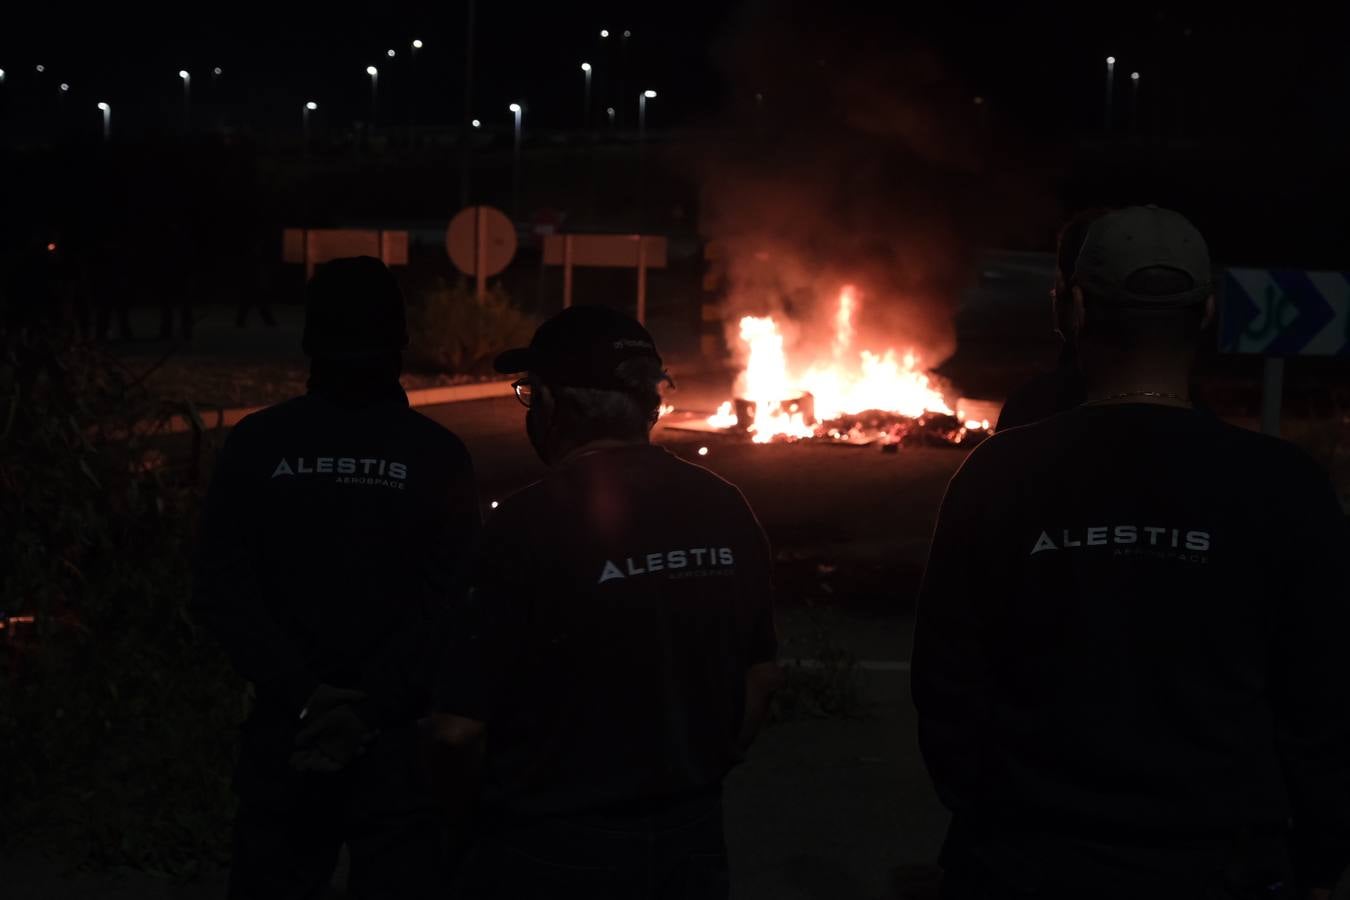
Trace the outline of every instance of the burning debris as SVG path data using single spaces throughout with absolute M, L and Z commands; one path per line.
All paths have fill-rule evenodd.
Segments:
M 739 338 L 746 351 L 746 364 L 737 381 L 735 399 L 726 401 L 707 421 L 711 427 L 744 432 L 756 443 L 815 439 L 859 445 L 959 445 L 981 439 L 988 434 L 989 420 L 968 418 L 961 409 L 952 409 L 930 375 L 919 368 L 919 358 L 912 352 L 854 350 L 855 320 L 859 299 L 853 286 L 842 287 L 833 319 L 834 338 L 828 355 L 796 370 L 790 365 L 779 323 L 771 316 L 744 316 L 739 323 Z

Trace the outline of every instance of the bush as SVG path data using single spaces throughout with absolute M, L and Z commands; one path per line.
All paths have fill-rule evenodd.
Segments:
M 786 721 L 802 718 L 855 718 L 863 713 L 863 672 L 855 655 L 839 643 L 819 609 L 811 611 L 811 633 L 803 644 L 808 656 L 784 664 L 785 684 L 772 698 L 771 717 L 773 721 Z
M 414 295 L 409 305 L 410 344 L 408 358 L 410 368 L 464 374 L 490 373 L 492 358 L 504 349 L 529 343 L 537 322 L 514 305 L 500 283 L 490 288 L 480 301 L 472 284 L 460 278 L 452 287 L 444 278 L 439 278 L 432 287 Z
M 246 700 L 245 688 L 189 616 L 191 537 L 197 514 L 205 443 L 202 433 L 175 446 L 154 426 L 175 410 L 154 399 L 111 359 L 64 341 L 60 332 L 22 329 L 1 332 L 0 419 L 0 609 L 6 616 L 33 616 L 32 625 L 10 621 L 0 640 L 0 845 L 23 840 L 82 862 L 128 865 L 164 873 L 187 874 L 204 862 L 223 861 L 228 844 L 234 733 Z

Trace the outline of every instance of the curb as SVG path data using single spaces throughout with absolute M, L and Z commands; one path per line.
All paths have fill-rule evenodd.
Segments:
M 515 392 L 509 382 L 501 381 L 486 382 L 407 390 L 407 395 L 410 407 L 423 407 L 510 396 Z M 268 407 L 256 406 L 227 409 L 218 409 L 211 413 L 202 412 L 199 417 L 206 431 L 235 427 L 245 417 Z M 182 433 L 194 430 L 193 417 L 179 414 L 171 417 L 163 423 L 162 427 L 152 428 L 145 422 L 146 430 L 161 433 Z

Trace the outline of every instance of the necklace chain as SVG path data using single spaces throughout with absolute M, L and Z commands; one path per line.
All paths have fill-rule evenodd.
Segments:
M 1133 391 L 1120 393 L 1093 400 L 1087 401 L 1088 404 L 1098 404 L 1137 397 L 1144 397 L 1158 399 L 1169 399 L 1189 404 L 1189 399 L 1177 393 L 1169 392 L 1143 391 Z

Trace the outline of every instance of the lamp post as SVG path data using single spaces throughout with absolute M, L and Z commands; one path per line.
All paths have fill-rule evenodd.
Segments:
M 583 119 L 583 128 L 589 129 L 590 121 L 592 76 L 593 70 L 590 62 L 582 62 L 581 67 L 584 77 L 584 96 Z
M 520 201 L 520 171 L 522 132 L 523 108 L 521 104 L 517 102 L 510 104 L 509 108 L 514 116 L 513 172 L 513 217 L 518 218 Z
M 645 137 L 645 113 L 647 100 L 657 98 L 657 91 L 648 89 L 640 93 L 639 98 L 639 148 L 643 145 Z
M 1130 113 L 1129 129 L 1131 137 L 1135 136 L 1137 129 L 1137 119 L 1140 81 L 1140 74 L 1137 70 L 1130 74 L 1131 84 Z
M 306 102 L 302 108 L 302 128 L 304 148 L 307 155 L 310 143 L 310 113 L 317 110 L 318 106 L 317 102 L 311 100 Z
M 417 79 L 417 65 L 418 53 L 424 46 L 423 41 L 415 38 L 411 42 L 411 48 L 409 56 L 409 82 L 407 90 L 408 98 L 408 119 L 411 139 L 411 130 L 417 123 L 417 94 L 419 85 Z
M 111 126 L 111 106 L 106 102 L 99 102 L 96 107 L 101 111 L 103 127 L 103 139 L 105 143 L 110 140 Z
M 190 129 L 191 123 L 191 76 L 187 69 L 182 69 L 177 73 L 183 85 L 184 121 L 185 127 Z
M 1104 130 L 1109 133 L 1112 127 L 1112 113 L 1114 90 L 1114 68 L 1117 59 L 1113 56 L 1107 56 L 1106 61 L 1106 71 L 1104 117 Z
M 378 115 L 378 77 L 379 73 L 376 66 L 371 65 L 366 68 L 366 72 L 370 78 L 371 82 L 371 125 L 372 129 L 375 127 Z

